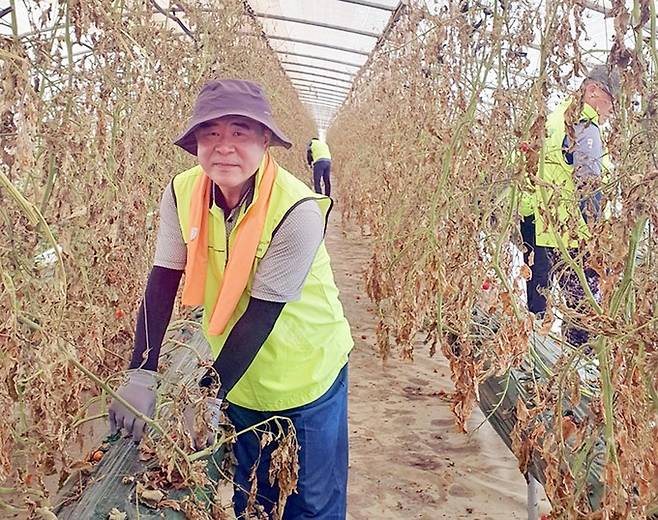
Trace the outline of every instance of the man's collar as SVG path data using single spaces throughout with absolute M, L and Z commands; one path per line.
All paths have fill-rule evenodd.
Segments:
M 225 212 L 229 212 L 242 205 L 248 200 L 253 200 L 253 195 L 255 186 L 256 174 L 254 174 L 248 179 L 243 188 L 238 204 L 233 208 L 229 208 L 219 186 L 212 182 L 213 191 L 212 192 L 213 195 L 210 200 L 210 207 L 212 207 L 213 203 L 223 210 Z

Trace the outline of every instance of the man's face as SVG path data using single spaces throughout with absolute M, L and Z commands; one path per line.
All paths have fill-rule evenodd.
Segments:
M 593 81 L 587 84 L 584 101 L 593 107 L 598 113 L 600 122 L 603 123 L 608 120 L 613 111 L 613 97 L 597 82 Z
M 245 182 L 256 172 L 269 145 L 271 137 L 271 131 L 265 128 L 258 122 L 246 117 L 229 115 L 209 121 L 194 132 L 197 140 L 197 158 L 205 173 L 223 190 L 230 190 L 241 189 Z

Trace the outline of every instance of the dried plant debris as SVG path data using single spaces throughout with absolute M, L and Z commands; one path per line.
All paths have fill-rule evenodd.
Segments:
M 556 374 L 534 383 L 531 403 L 519 404 L 513 445 L 522 469 L 536 454 L 545 462 L 545 488 L 556 518 L 643 518 L 658 509 L 658 330 L 656 316 L 658 197 L 656 35 L 643 29 L 655 14 L 653 3 L 640 0 L 632 11 L 620 0 L 612 3 L 615 37 L 610 59 L 622 72 L 623 93 L 605 139 L 612 164 L 602 193 L 612 215 L 596 223 L 576 262 L 601 276 L 600 299 L 571 310 L 559 295 L 549 294 L 551 309 L 541 324 L 530 320 L 521 301 L 529 269 L 513 267 L 520 240 L 517 211 L 521 191 L 542 182 L 537 176 L 551 94 L 568 94 L 568 81 L 581 78 L 586 57 L 580 48 L 589 31 L 583 2 L 488 2 L 444 3 L 431 15 L 423 2 L 409 2 L 357 81 L 328 135 L 339 185 L 337 209 L 372 239 L 373 251 L 365 282 L 380 318 L 375 336 L 382 355 L 418 356 L 419 341 L 448 357 L 454 389 L 449 395 L 458 426 L 463 429 L 477 399 L 479 382 L 493 374 L 504 374 L 529 356 L 529 339 L 537 332 L 556 340 L 552 322 L 558 317 L 591 332 L 591 351 L 574 352 L 565 346 Z M 192 165 L 191 159 L 170 145 L 204 80 L 226 76 L 256 79 L 265 85 L 283 128 L 296 144 L 292 151 L 276 150 L 277 158 L 293 172 L 306 173 L 302 150 L 315 127 L 270 48 L 241 0 L 223 0 L 222 9 L 206 11 L 196 2 L 179 3 L 176 21 L 156 15 L 142 3 L 74 2 L 57 6 L 46 0 L 16 0 L 28 7 L 30 31 L 0 38 L 0 225 L 4 239 L 0 245 L 0 386 L 0 482 L 13 491 L 0 505 L 43 517 L 52 511 L 34 498 L 45 493 L 44 477 L 74 469 L 77 446 L 96 417 L 89 411 L 93 400 L 118 383 L 115 374 L 126 366 L 132 345 L 134 312 L 152 256 L 160 194 L 173 175 Z M 213 497 L 207 462 L 195 457 L 175 421 L 162 419 L 162 430 L 141 455 L 158 475 L 129 477 L 149 491 L 204 488 Z M 295 491 L 297 454 L 292 438 L 276 434 L 278 445 L 271 475 L 286 495 Z M 163 495 L 154 504 L 179 507 L 189 518 L 222 518 L 221 508 L 193 496 L 175 503 Z M 601 458 L 604 486 L 596 509 L 590 501 L 586 468 Z M 587 421 L 563 415 L 563 404 L 580 402 L 587 390 Z M 586 390 L 577 377 L 577 357 L 594 368 Z M 542 70 L 530 72 L 529 48 L 538 43 Z M 83 473 L 98 462 L 93 455 L 78 468 Z M 254 501 L 253 515 L 265 514 Z
M 599 303 L 587 299 L 576 309 L 568 308 L 560 294 L 549 294 L 549 309 L 543 321 L 527 316 L 523 294 L 531 266 L 518 267 L 520 240 L 518 208 L 521 193 L 537 185 L 546 120 L 555 96 L 565 98 L 582 79 L 585 62 L 592 63 L 596 57 L 582 53 L 583 42 L 596 27 L 589 23 L 582 2 L 502 2 L 438 3 L 432 15 L 419 3 L 402 15 L 370 61 L 369 72 L 358 77 L 352 94 L 329 130 L 341 212 L 370 238 L 373 250 L 364 281 L 379 318 L 376 335 L 381 356 L 417 357 L 424 342 L 432 354 L 440 349 L 449 361 L 454 389 L 450 395 L 457 425 L 464 431 L 483 379 L 533 361 L 533 334 L 560 345 L 553 325 L 558 318 L 588 331 L 593 339 L 587 350 L 559 347 L 556 371 L 533 382 L 528 387 L 529 401 L 517 404 L 517 426 L 511 438 L 522 470 L 536 457 L 545 461 L 545 489 L 554 509 L 551 518 L 642 518 L 658 509 L 658 353 L 656 231 L 658 224 L 658 157 L 655 137 L 658 127 L 655 106 L 658 92 L 656 38 L 641 27 L 651 3 L 639 1 L 637 11 L 628 11 L 623 2 L 613 2 L 615 42 L 609 61 L 621 69 L 623 94 L 616 106 L 618 116 L 603 132 L 612 165 L 601 191 L 611 215 L 595 223 L 575 262 L 580 268 L 596 270 L 602 282 Z M 602 459 L 599 500 L 590 500 L 589 472 Z M 564 415 L 564 406 L 579 403 L 588 414 L 583 421 Z M 539 56 L 540 70 L 532 67 L 529 52 Z
M 293 151 L 275 149 L 276 158 L 290 170 L 305 176 L 307 169 L 303 152 L 308 138 L 316 133 L 310 114 L 303 105 L 242 0 L 223 0 L 220 9 L 209 12 L 198 1 L 178 5 L 176 16 L 182 24 L 153 13 L 151 4 L 140 2 L 51 2 L 44 0 L 15 0 L 16 8 L 28 12 L 29 28 L 21 34 L 0 37 L 0 229 L 0 351 L 0 398 L 4 412 L 0 417 L 0 482 L 14 490 L 10 498 L 3 495 L 1 505 L 34 512 L 31 496 L 45 490 L 43 477 L 71 472 L 90 425 L 103 430 L 106 417 L 94 409 L 108 397 L 104 387 L 117 388 L 119 371 L 127 366 L 133 342 L 135 305 L 140 301 L 157 231 L 157 213 L 161 194 L 173 176 L 193 165 L 193 159 L 170 144 L 189 115 L 194 98 L 204 81 L 227 76 L 258 80 L 268 92 L 277 118 L 296 145 Z M 192 455 L 171 424 L 164 425 L 166 435 L 142 457 L 162 466 L 168 479 L 193 488 L 204 480 L 205 463 L 189 460 Z M 84 464 L 97 465 L 103 457 L 103 450 L 93 452 Z
M 113 508 L 110 512 L 108 518 L 108 520 L 126 520 L 127 518 L 127 513 L 121 511 L 116 508 Z

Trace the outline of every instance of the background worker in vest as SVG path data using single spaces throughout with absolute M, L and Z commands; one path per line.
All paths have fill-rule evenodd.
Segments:
M 526 249 L 524 260 L 528 264 L 530 251 L 534 251 L 534 264 L 531 268 L 533 276 L 528 284 L 528 307 L 531 312 L 542 315 L 546 309 L 546 300 L 543 293 L 549 285 L 550 271 L 563 263 L 556 236 L 558 232 L 573 259 L 577 257 L 579 242 L 590 237 L 588 224 L 602 217 L 601 188 L 609 163 L 603 143 L 600 126 L 613 114 L 613 103 L 620 91 L 620 78 L 618 72 L 612 71 L 605 64 L 592 67 L 578 91 L 563 102 L 548 116 L 546 124 L 547 134 L 544 143 L 545 166 L 539 171 L 534 193 L 525 195 L 521 205 L 522 222 L 521 229 Z M 575 272 L 568 267 L 556 274 L 568 307 L 577 310 L 585 302 L 585 292 Z M 578 348 L 589 340 L 587 331 L 566 323 L 563 327 L 568 342 Z M 596 299 L 600 298 L 597 272 L 585 265 L 584 271 L 590 289 Z M 573 103 L 581 104 L 580 114 L 572 115 L 573 123 L 568 123 L 569 110 Z
M 328 197 L 330 196 L 331 188 L 330 173 L 331 175 L 331 156 L 329 148 L 326 142 L 322 141 L 315 137 L 309 143 L 307 147 L 307 163 L 313 168 L 313 175 L 314 189 L 316 193 L 322 193 L 321 184 L 321 180 L 324 184 L 324 194 Z
M 546 309 L 546 297 L 544 293 L 549 284 L 549 273 L 551 265 L 548 255 L 548 248 L 537 246 L 535 239 L 535 196 L 534 192 L 523 192 L 519 213 L 521 217 L 520 230 L 523 242 L 523 258 L 526 265 L 530 266 L 531 272 L 531 278 L 526 281 L 527 307 L 529 312 L 533 313 L 538 319 L 543 319 Z
M 289 417 L 294 424 L 300 448 L 297 493 L 289 497 L 283 518 L 345 519 L 348 454 L 347 409 L 347 361 L 353 342 L 338 296 L 324 242 L 325 223 L 332 201 L 315 193 L 274 161 L 268 146 L 292 146 L 272 118 L 272 110 L 259 85 L 250 81 L 225 80 L 208 82 L 199 93 L 189 125 L 175 144 L 195 156 L 199 165 L 174 177 L 161 198 L 160 221 L 154 262 L 138 318 L 134 351 L 126 382 L 118 393 L 140 412 L 150 416 L 154 411 L 156 377 L 160 348 L 183 272 L 185 276 L 183 304 L 204 306 L 203 329 L 215 357 L 214 365 L 199 384 L 209 386 L 218 378 L 221 384 L 217 396 L 207 398 L 207 413 L 217 424 L 222 400 L 228 403 L 227 414 L 238 432 L 275 415 Z M 236 458 L 234 507 L 238 516 L 245 514 L 252 466 L 257 463 L 258 501 L 269 515 L 278 499 L 278 488 L 269 484 L 268 473 L 272 448 L 261 450 L 259 436 L 250 432 L 239 436 L 233 450 Z M 109 407 L 112 431 L 123 428 L 138 442 L 145 425 L 116 400 Z M 214 440 L 193 434 L 197 449 L 204 448 Z

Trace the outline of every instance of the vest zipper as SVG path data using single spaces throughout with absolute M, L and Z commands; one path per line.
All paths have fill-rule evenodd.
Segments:
M 225 265 L 225 269 L 227 265 L 229 258 L 229 249 L 230 235 L 231 234 L 227 233 L 226 223 L 224 220 L 224 228 L 226 240 L 226 246 Z
M 227 235 L 226 242 L 226 250 L 225 267 L 225 269 L 228 263 L 229 257 L 229 239 Z

